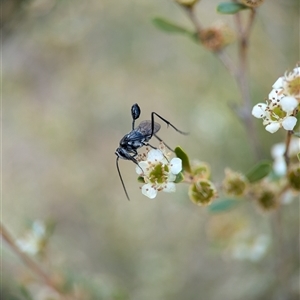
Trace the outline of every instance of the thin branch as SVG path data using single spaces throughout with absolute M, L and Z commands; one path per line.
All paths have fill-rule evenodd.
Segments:
M 287 131 L 287 134 L 285 144 L 285 148 L 284 157 L 287 169 L 288 171 L 290 159 L 289 156 L 289 151 L 291 140 L 291 136 L 292 138 L 293 131 Z
M 0 234 L 2 237 L 15 253 L 24 263 L 28 268 L 40 278 L 42 279 L 45 284 L 56 292 L 60 295 L 61 299 L 67 299 L 71 300 L 70 298 L 63 294 L 47 273 L 41 268 L 37 262 L 36 262 L 25 253 L 20 250 L 15 241 L 15 240 L 1 222 L 0 224 Z
M 235 16 L 238 35 L 239 59 L 239 64 L 238 68 L 236 67 L 231 59 L 223 49 L 218 51 L 213 52 L 219 59 L 235 80 L 240 91 L 243 102 L 243 107 L 237 111 L 238 115 L 244 122 L 246 130 L 256 158 L 258 158 L 261 156 L 260 145 L 255 131 L 253 119 L 250 112 L 252 106 L 249 88 L 249 82 L 247 77 L 248 63 L 247 65 L 248 55 L 248 42 L 251 30 L 255 19 L 256 13 L 256 9 L 251 9 L 251 12 L 248 21 L 247 25 L 243 31 L 243 29 L 241 20 L 239 12 Z M 199 40 L 201 43 L 201 38 L 202 26 L 199 21 L 196 15 L 193 7 L 184 7 L 186 12 L 194 26 Z
M 225 50 L 219 50 L 219 51 L 212 52 L 218 57 L 225 67 L 236 80 L 238 80 L 238 74 L 237 70 L 229 56 L 223 51 Z M 199 42 L 201 42 L 201 38 L 202 26 L 199 21 L 195 13 L 194 8 L 195 7 L 184 7 L 189 17 L 195 28 L 198 38 Z

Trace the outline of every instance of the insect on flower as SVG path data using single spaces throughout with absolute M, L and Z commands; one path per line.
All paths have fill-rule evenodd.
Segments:
M 132 124 L 132 131 L 125 135 L 121 140 L 118 148 L 116 149 L 115 154 L 117 155 L 116 162 L 117 170 L 125 193 L 128 200 L 130 200 L 123 180 L 120 171 L 118 162 L 120 158 L 125 160 L 129 160 L 139 166 L 137 159 L 135 158 L 138 154 L 137 150 L 144 146 L 149 146 L 154 149 L 156 148 L 148 143 L 153 135 L 161 142 L 163 142 L 165 146 L 172 151 L 173 151 L 170 147 L 165 144 L 160 137 L 155 134 L 160 130 L 161 126 L 153 120 L 155 115 L 159 118 L 178 132 L 182 134 L 187 135 L 188 133 L 183 132 L 178 129 L 168 121 L 155 112 L 151 112 L 151 120 L 143 120 L 135 129 L 135 122 L 139 117 L 141 112 L 140 108 L 138 104 L 134 104 L 131 108 Z

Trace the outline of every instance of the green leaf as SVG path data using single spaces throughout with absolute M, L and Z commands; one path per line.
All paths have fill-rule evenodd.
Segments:
M 300 151 L 297 155 L 298 160 L 300 161 Z
M 252 183 L 260 180 L 265 177 L 271 172 L 272 168 L 272 163 L 269 161 L 262 161 L 256 165 L 246 173 L 246 176 L 250 183 Z
M 191 173 L 191 169 L 189 160 L 188 155 L 184 152 L 182 148 L 178 146 L 179 147 L 176 147 L 174 151 L 175 151 L 176 156 L 182 160 L 182 164 L 183 170 L 189 173 Z
M 181 171 L 180 174 L 179 172 L 176 176 L 176 180 L 175 178 L 174 183 L 178 183 L 182 181 L 184 178 L 183 174 L 182 173 Z
M 220 3 L 217 7 L 217 11 L 222 14 L 234 14 L 244 9 L 247 9 L 248 7 L 242 4 L 238 3 L 228 2 L 223 2 L 225 3 Z
M 193 33 L 183 27 L 173 23 L 163 18 L 157 17 L 152 20 L 152 21 L 155 26 L 159 29 L 166 32 L 171 33 L 189 34 L 192 35 Z
M 232 199 L 228 198 L 229 199 L 225 198 L 226 199 L 215 200 L 217 201 L 212 202 L 208 208 L 209 212 L 214 213 L 218 213 L 226 211 L 232 209 L 238 205 L 241 201 L 241 200 Z
M 139 176 L 137 179 L 137 181 L 141 183 L 145 183 L 144 178 L 145 177 Z

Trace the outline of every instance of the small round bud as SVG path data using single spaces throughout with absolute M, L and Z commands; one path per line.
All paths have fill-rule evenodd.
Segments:
M 264 1 L 265 0 L 242 0 L 242 3 L 247 6 L 253 8 L 260 6 Z
M 192 202 L 198 205 L 207 205 L 211 203 L 217 196 L 217 193 L 216 189 L 214 185 L 211 181 L 205 179 L 201 179 L 196 182 L 192 183 L 189 188 L 189 196 Z
M 225 178 L 222 183 L 223 189 L 226 194 L 239 197 L 244 195 L 247 187 L 247 183 L 248 183 L 246 178 L 243 174 L 236 172 L 233 171 L 229 169 L 225 169 Z
M 290 185 L 294 190 L 299 191 L 300 191 L 300 166 L 299 165 L 292 167 L 289 171 L 287 177 Z

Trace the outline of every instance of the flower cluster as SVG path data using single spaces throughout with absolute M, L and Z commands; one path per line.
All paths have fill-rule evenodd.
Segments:
M 280 128 L 282 127 L 286 130 L 293 130 L 297 122 L 297 118 L 295 117 L 300 100 L 300 67 L 296 67 L 290 72 L 286 72 L 284 76 L 280 77 L 273 85 L 273 89 L 270 93 L 268 99 L 265 103 L 259 103 L 253 107 L 252 114 L 257 118 L 263 119 L 263 123 L 266 127 L 266 130 L 272 133 L 276 132 Z
M 142 193 L 149 198 L 152 199 L 156 197 L 158 191 L 171 192 L 175 192 L 176 188 L 175 183 L 177 176 L 182 170 L 182 160 L 176 157 L 169 161 L 170 156 L 169 153 L 166 153 L 164 145 L 161 143 L 159 149 L 151 149 L 145 156 L 141 155 L 138 159 L 139 163 L 136 167 L 136 171 L 137 173 L 145 184 L 142 187 Z

